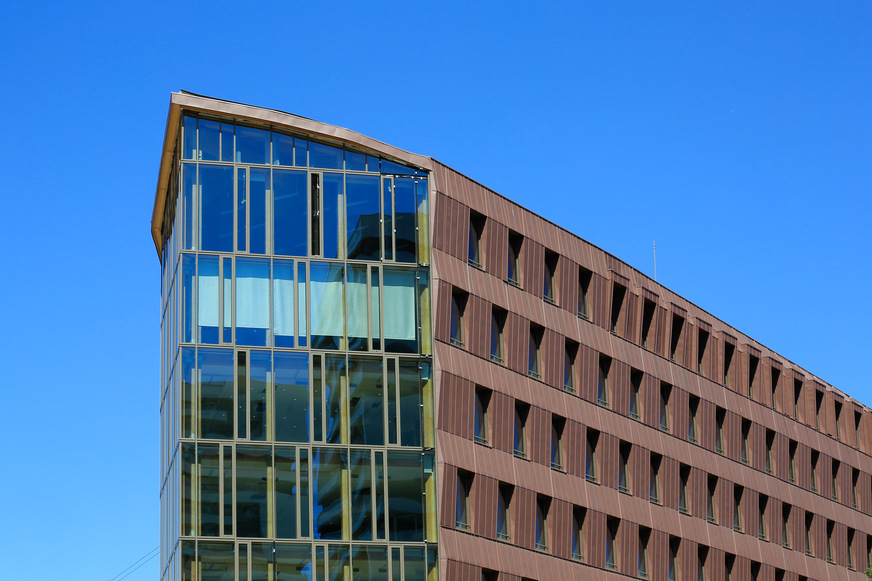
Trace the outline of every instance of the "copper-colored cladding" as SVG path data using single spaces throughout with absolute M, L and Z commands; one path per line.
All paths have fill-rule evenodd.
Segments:
M 432 267 L 435 313 L 435 362 L 440 520 L 439 550 L 442 578 L 480 581 L 483 570 L 499 572 L 499 580 L 606 579 L 619 577 L 605 566 L 608 519 L 619 519 L 615 544 L 617 574 L 637 577 L 640 530 L 648 530 L 648 579 L 665 580 L 670 544 L 677 545 L 676 563 L 682 580 L 696 579 L 699 555 L 705 556 L 706 580 L 725 581 L 727 559 L 731 561 L 733 581 L 773 581 L 864 579 L 872 544 L 872 436 L 870 410 L 612 256 L 434 160 L 431 185 Z M 469 293 L 464 318 L 466 345 L 459 347 L 448 344 L 448 308 L 453 288 Z M 470 531 L 454 529 L 457 470 L 474 475 L 470 495 Z M 473 442 L 473 411 L 476 386 L 490 391 L 487 445 Z M 484 216 L 481 269 L 466 263 L 470 210 Z M 503 338 L 504 366 L 490 361 L 490 315 L 494 306 L 507 312 Z M 496 540 L 496 514 L 500 484 L 512 486 L 509 541 Z M 512 454 L 515 401 L 528 405 L 526 459 Z M 506 282 L 510 231 L 522 235 L 520 289 Z M 547 551 L 535 550 L 534 533 L 537 498 L 549 499 Z M 542 299 L 545 252 L 558 254 L 555 306 Z M 540 353 L 540 381 L 527 375 L 531 323 L 544 329 Z M 585 508 L 583 562 L 573 558 L 570 539 L 574 508 Z M 553 417 L 564 419 L 562 469 L 551 469 L 551 429 Z M 585 458 L 588 429 L 597 430 L 597 483 L 585 481 Z M 567 339 L 578 344 L 573 394 L 564 390 L 564 349 Z M 610 358 L 608 408 L 597 405 L 597 378 L 601 355 Z M 591 271 L 588 320 L 578 316 L 579 266 Z M 643 372 L 639 399 L 642 412 L 639 421 L 629 418 L 632 371 Z M 618 467 L 622 447 L 629 450 L 629 493 L 619 492 Z M 659 504 L 649 501 L 652 454 L 659 456 Z M 641 347 L 644 302 L 656 305 L 645 348 Z M 678 510 L 682 465 L 687 467 L 687 515 Z M 660 391 L 669 392 L 668 431 L 660 430 Z M 696 444 L 688 442 L 690 396 L 696 397 Z M 736 486 L 741 486 L 741 532 L 732 529 Z M 723 414 L 723 455 L 715 453 L 718 410 Z M 811 492 L 811 451 L 818 452 L 817 493 Z M 765 503 L 765 541 L 759 536 L 761 497 Z M 713 493 L 714 523 L 706 521 L 710 485 Z M 805 554 L 807 514 L 811 528 L 811 557 Z M 742 463 L 743 423 L 747 426 L 747 463 Z M 853 538 L 853 571 L 848 568 L 848 534 Z M 793 444 L 795 484 L 787 481 Z M 787 515 L 788 547 L 782 547 L 783 517 Z M 827 561 L 828 521 L 831 525 L 832 562 Z M 833 492 L 833 459 L 838 462 L 836 501 Z M 766 472 L 767 433 L 771 449 L 771 474 Z M 817 392 L 820 396 L 819 431 L 816 427 Z M 836 404 L 842 407 L 836 440 Z M 855 477 L 858 508 L 853 508 Z

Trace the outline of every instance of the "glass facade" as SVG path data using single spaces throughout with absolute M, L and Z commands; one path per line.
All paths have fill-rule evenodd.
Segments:
M 161 436 L 161 579 L 168 581 L 388 580 L 437 579 L 435 477 L 429 272 L 428 177 L 425 171 L 294 135 L 183 113 L 167 196 L 162 245 Z

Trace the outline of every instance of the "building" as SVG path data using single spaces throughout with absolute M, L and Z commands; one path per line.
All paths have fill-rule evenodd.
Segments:
M 161 570 L 164 581 L 237 581 L 317 579 L 512 581 L 636 577 L 655 580 L 780 581 L 861 579 L 872 555 L 872 434 L 869 409 L 603 251 L 429 157 L 412 154 L 354 132 L 281 112 L 181 92 L 171 98 L 151 229 L 162 267 L 161 458 Z

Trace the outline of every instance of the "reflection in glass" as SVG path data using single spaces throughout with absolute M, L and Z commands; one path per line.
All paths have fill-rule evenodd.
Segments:
M 357 540 L 373 540 L 372 503 L 371 450 L 351 449 L 349 458 L 350 468 L 350 497 L 349 502 L 351 514 L 351 538 Z
M 209 161 L 218 161 L 220 156 L 220 134 L 219 130 L 220 124 L 215 121 L 199 119 L 199 154 L 198 159 Z
M 329 581 L 345 581 L 352 578 L 349 563 L 349 547 L 345 545 L 330 545 L 328 551 L 328 559 Z
M 283 442 L 309 442 L 309 434 L 308 355 L 303 353 L 275 352 L 274 356 L 275 370 L 275 392 L 274 396 L 275 416 L 275 440 Z
M 382 357 L 372 357 L 350 356 L 348 365 L 350 436 L 350 444 L 357 444 L 379 446 L 384 445 L 384 401 Z
M 347 435 L 344 434 L 342 417 L 343 413 L 343 404 L 347 396 L 345 388 L 346 379 L 345 356 L 328 354 L 324 356 L 325 364 L 324 396 L 325 402 L 325 441 L 329 443 L 347 443 Z
M 309 147 L 310 167 L 314 168 L 333 169 L 343 169 L 343 150 L 320 143 L 310 142 Z
M 384 309 L 384 321 L 385 351 L 404 353 L 412 353 L 417 352 L 416 289 L 416 273 L 414 269 L 384 268 L 383 299 L 385 305 L 390 305 L 390 309 Z
M 196 519 L 194 511 L 194 492 L 195 448 L 195 444 L 182 441 L 181 446 L 181 528 L 180 535 L 196 535 L 195 526 Z
M 368 351 L 368 304 L 367 295 L 368 291 L 367 280 L 367 266 L 348 264 L 347 269 L 346 302 L 348 342 L 348 349 L 354 351 Z
M 366 171 L 366 156 L 363 154 L 350 151 L 345 151 L 345 170 L 362 171 Z
M 237 445 L 236 450 L 236 534 L 240 537 L 254 537 L 263 538 L 269 536 L 268 528 L 269 506 L 268 473 L 271 462 L 271 448 L 266 446 L 251 446 Z
M 236 258 L 236 341 L 238 345 L 266 346 L 269 327 L 269 295 L 270 261 L 266 259 L 244 258 Z
M 379 180 L 378 176 L 348 175 L 346 179 L 346 218 L 347 240 L 347 258 L 363 260 L 380 260 L 380 215 Z
M 400 445 L 421 447 L 421 388 L 419 366 L 418 361 L 413 359 L 401 359 L 399 365 L 400 421 L 401 436 Z
M 273 169 L 273 224 L 272 233 L 274 254 L 281 255 L 305 256 L 307 252 L 307 176 L 305 171 Z
M 193 117 L 185 116 L 183 120 L 183 159 L 196 159 L 196 142 L 197 136 L 196 131 L 197 123 L 197 119 Z
M 343 475 L 348 467 L 347 457 L 348 451 L 344 449 L 319 447 L 313 449 L 313 516 L 315 527 L 313 533 L 314 539 L 342 539 L 342 501 Z
M 197 546 L 197 550 L 199 562 L 199 581 L 235 581 L 235 554 L 233 542 L 211 541 L 212 542 L 200 541 Z
M 234 141 L 234 124 L 222 123 L 220 131 L 221 135 L 221 161 L 231 162 L 233 161 Z
M 221 500 L 219 494 L 219 483 L 220 479 L 219 466 L 219 446 L 215 444 L 199 444 L 197 457 L 198 461 L 197 479 L 199 484 L 199 535 L 204 536 L 219 536 L 219 518 Z
M 354 569 L 354 579 L 362 581 L 388 581 L 388 550 L 386 546 L 382 545 L 352 545 L 352 561 Z M 413 578 L 407 577 L 407 579 L 415 579 Z
M 404 559 L 405 579 L 418 579 L 422 580 L 427 579 L 427 570 L 425 556 L 425 551 L 424 547 L 405 546 L 403 550 L 404 554 Z
M 294 263 L 290 260 L 281 260 L 275 259 L 273 263 L 273 342 L 276 347 L 294 347 L 294 316 L 295 312 L 294 289 Z
M 342 236 L 340 200 L 344 192 L 344 174 L 324 173 L 322 198 L 323 210 L 322 214 L 323 240 L 323 258 L 338 258 L 340 240 L 344 237 Z
M 388 497 L 389 541 L 401 541 L 420 542 L 424 540 L 424 522 L 422 457 L 420 452 L 387 451 L 388 463 Z
M 233 439 L 234 385 L 234 367 L 233 350 L 200 348 L 197 353 L 198 365 L 200 375 L 198 416 L 200 425 L 200 437 L 210 439 Z
M 276 561 L 275 566 L 276 581 L 312 581 L 313 577 L 312 562 L 312 550 L 310 545 L 306 544 L 275 543 L 275 557 Z
M 197 166 L 194 164 L 183 164 L 182 169 L 182 201 L 180 210 L 182 214 L 180 223 L 183 231 L 182 238 L 182 249 L 191 250 L 195 249 L 194 227 L 195 223 L 194 202 L 196 198 L 196 186 Z
M 249 217 L 250 227 L 249 236 L 250 242 L 248 251 L 253 254 L 264 254 L 266 250 L 266 215 L 267 193 L 270 189 L 270 169 L 251 168 L 249 178 L 249 192 L 248 196 L 249 206 Z
M 247 248 L 246 243 L 246 226 L 247 222 L 246 215 L 246 186 L 247 180 L 246 178 L 247 172 L 246 168 L 237 168 L 236 204 L 237 220 L 237 246 L 236 250 L 244 252 Z
M 344 268 L 342 264 L 314 262 L 310 264 L 310 292 L 312 349 L 340 349 L 344 333 L 343 290 Z
M 199 165 L 200 201 L 200 249 L 210 251 L 232 252 L 233 245 L 233 168 L 228 166 L 221 166 Z
M 383 213 L 384 217 L 383 228 L 383 240 L 384 260 L 393 260 L 393 209 L 392 180 L 389 178 L 383 178 L 382 182 L 383 202 Z
M 270 387 L 269 383 L 272 375 L 271 370 L 271 353 L 267 351 L 250 351 L 249 374 L 250 391 L 249 395 L 250 405 L 249 417 L 250 429 L 250 440 L 263 441 L 270 439 L 268 426 L 270 415 L 268 411 L 268 392 Z
M 181 341 L 185 343 L 189 343 L 193 342 L 193 326 L 194 322 L 193 311 L 193 305 L 195 260 L 195 256 L 191 254 L 184 254 L 182 257 L 182 277 L 181 282 L 182 286 L 181 291 L 182 295 L 181 299 L 181 313 L 180 317 L 182 326 Z
M 275 491 L 276 499 L 276 537 L 281 538 L 297 538 L 296 478 L 296 460 L 295 447 L 275 446 Z
M 417 234 L 416 229 L 416 208 L 415 181 L 410 178 L 399 178 L 394 179 L 395 187 L 394 197 L 396 220 L 395 228 L 396 262 L 415 263 L 417 259 L 416 254 Z
M 278 133 L 273 133 L 272 137 L 273 141 L 273 164 L 278 165 L 293 166 L 293 144 L 294 138 L 290 136 Z
M 259 129 L 241 126 L 236 126 L 236 163 L 266 164 L 270 158 L 270 132 Z
M 219 265 L 217 256 L 198 255 L 198 298 L 197 317 L 199 342 L 217 344 L 219 340 L 218 328 L 219 322 Z
M 195 426 L 194 407 L 195 409 L 194 393 L 196 373 L 195 360 L 195 350 L 190 347 L 182 348 L 181 364 L 182 400 L 182 427 L 181 431 L 182 437 L 192 438 L 196 437 Z

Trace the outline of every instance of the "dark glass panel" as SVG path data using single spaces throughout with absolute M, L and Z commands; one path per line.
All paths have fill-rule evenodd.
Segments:
M 196 534 L 195 525 L 194 500 L 193 492 L 195 467 L 194 464 L 196 459 L 195 446 L 193 443 L 181 442 L 181 492 L 180 498 L 181 506 L 181 535 L 192 536 Z
M 200 437 L 210 439 L 233 439 L 234 385 L 234 367 L 233 350 L 200 348 L 197 354 L 200 377 L 200 399 L 198 408 L 200 424 Z
M 308 355 L 304 353 L 275 352 L 274 356 L 275 374 L 275 391 L 274 395 L 275 417 L 275 435 L 276 441 L 287 442 L 309 442 L 309 430 Z
M 195 350 L 190 347 L 183 347 L 181 360 L 182 364 L 181 372 L 182 392 L 182 414 L 181 412 L 182 427 L 181 431 L 182 437 L 196 437 L 195 425 L 196 426 L 194 392 L 196 373 Z
M 397 414 L 396 370 L 393 359 L 389 360 L 387 367 L 387 408 L 388 416 L 387 420 L 388 428 L 388 444 L 397 444 L 398 421 Z
M 322 194 L 323 202 L 322 220 L 323 228 L 323 258 L 338 258 L 338 253 L 340 238 L 340 222 L 342 214 L 339 206 L 339 202 L 344 192 L 344 174 L 323 173 L 323 190 Z
M 416 547 L 406 546 L 404 549 L 404 561 L 405 579 L 423 580 L 427 579 L 426 571 L 427 571 L 425 556 L 425 551 L 424 547 Z
M 192 541 L 181 541 L 180 546 L 181 559 L 180 561 L 181 581 L 194 581 L 196 578 L 196 564 L 195 541 L 191 540 Z
M 267 408 L 269 384 L 271 376 L 271 353 L 267 351 L 254 351 L 250 352 L 249 372 L 250 394 L 250 409 L 249 413 L 250 433 L 250 440 L 263 441 L 270 439 L 267 430 L 269 413 Z
M 201 541 L 198 543 L 199 575 L 199 581 L 235 581 L 235 551 L 233 542 L 211 541 Z
M 388 581 L 388 550 L 386 546 L 380 545 L 352 545 L 352 562 L 354 569 L 354 579 L 362 581 Z
M 249 240 L 249 252 L 253 254 L 266 254 L 266 214 L 267 192 L 270 188 L 270 169 L 251 168 L 249 178 L 249 221 L 250 225 Z
M 195 264 L 196 256 L 191 254 L 183 254 L 182 261 L 181 316 L 180 316 L 182 328 L 181 341 L 185 343 L 189 343 L 193 342 L 193 333 L 194 317 L 193 310 L 194 306 L 193 295 Z
M 273 543 L 259 542 L 251 542 L 251 581 L 276 581 L 272 575 L 272 571 L 274 559 L 273 550 Z
M 315 528 L 312 535 L 316 539 L 342 539 L 342 500 L 343 476 L 347 468 L 347 450 L 336 448 L 314 448 L 313 453 L 313 513 Z
M 384 489 L 385 483 L 384 456 L 385 452 L 381 451 L 375 451 L 374 467 L 375 477 L 375 500 L 374 515 L 376 523 L 376 538 L 382 540 L 386 538 L 385 527 L 385 506 Z
M 345 355 L 333 355 L 327 354 L 325 358 L 325 371 L 324 392 L 326 416 L 325 421 L 326 443 L 342 443 L 342 431 L 341 427 L 342 421 L 342 409 L 344 400 L 343 393 L 343 385 L 346 378 Z
M 273 241 L 274 253 L 280 255 L 307 256 L 307 177 L 306 172 L 302 171 L 275 169 L 273 173 Z
M 236 353 L 237 361 L 237 436 L 239 438 L 245 439 L 247 430 L 247 413 L 246 406 L 247 396 L 246 392 L 247 386 L 247 363 L 246 352 L 241 351 Z
M 417 175 L 420 171 L 387 160 L 381 159 L 381 173 L 385 174 L 408 175 Z
M 366 156 L 363 154 L 349 151 L 345 151 L 345 170 L 362 171 L 366 171 Z
M 400 424 L 401 432 L 400 445 L 421 447 L 421 426 L 422 422 L 421 413 L 421 387 L 418 360 L 401 359 L 399 371 L 400 413 L 401 417 Z
M 182 211 L 181 221 L 183 232 L 182 248 L 187 250 L 191 250 L 195 249 L 194 227 L 195 222 L 194 207 L 194 201 L 196 197 L 197 171 L 197 166 L 194 164 L 183 164 L 182 169 L 182 189 L 181 194 L 182 198 L 181 213 Z
M 238 548 L 239 557 L 238 576 L 238 581 L 248 581 L 248 548 L 246 544 L 241 544 Z
M 323 441 L 323 410 L 322 412 L 324 398 L 322 362 L 322 355 L 312 355 L 312 368 L 313 416 L 313 441 Z
M 233 251 L 233 168 L 226 166 L 213 166 L 199 165 L 200 199 L 200 226 L 201 250 L 228 252 Z
M 233 448 L 229 445 L 223 446 L 223 469 L 222 473 L 223 483 L 223 516 L 224 520 L 223 527 L 223 535 L 233 535 Z
M 275 484 L 276 506 L 276 538 L 297 538 L 296 476 L 296 460 L 295 447 L 275 446 Z
M 276 165 L 293 166 L 293 137 L 278 133 L 273 133 L 272 137 L 273 141 L 273 164 Z
M 328 561 L 329 581 L 345 581 L 351 578 L 349 562 L 349 547 L 346 545 L 330 545 L 328 549 Z
M 314 168 L 333 169 L 343 169 L 343 150 L 330 146 L 314 142 L 310 142 L 309 147 L 310 167 Z
M 311 545 L 302 544 L 276 543 L 275 547 L 276 571 L 276 581 L 312 581 L 313 576 L 312 550 Z
M 388 489 L 388 512 L 390 537 L 390 541 L 399 541 L 420 542 L 424 540 L 424 521 L 422 456 L 419 452 L 387 451 Z
M 371 260 L 380 260 L 380 215 L 379 178 L 376 176 L 348 175 L 346 179 L 346 207 L 347 255 L 348 259 Z
M 383 226 L 383 238 L 384 260 L 393 260 L 393 208 L 392 185 L 392 180 L 385 178 L 382 182 L 383 210 L 384 219 Z
M 373 540 L 372 501 L 371 450 L 351 449 L 349 458 L 350 468 L 350 497 L 349 502 L 351 514 L 351 538 L 355 540 Z
M 196 159 L 196 142 L 197 136 L 196 131 L 197 123 L 197 119 L 193 117 L 185 116 L 183 120 L 183 159 Z
M 300 448 L 299 453 L 300 458 L 299 465 L 299 479 L 300 483 L 299 488 L 295 491 L 300 497 L 300 523 L 301 521 L 300 531 L 302 537 L 307 537 L 311 534 L 309 529 L 310 511 L 309 478 L 309 450 L 305 448 Z
M 252 537 L 263 538 L 268 536 L 267 524 L 268 520 L 268 472 L 271 462 L 271 449 L 267 446 L 249 446 L 237 445 L 236 450 L 236 533 L 238 537 Z
M 202 119 L 199 120 L 199 160 L 218 161 L 220 154 L 220 143 L 219 122 Z
M 377 357 L 350 356 L 348 368 L 350 435 L 350 443 L 374 446 L 380 446 L 384 444 L 384 431 L 385 427 L 384 414 L 383 358 Z
M 199 535 L 204 536 L 219 536 L 220 513 L 221 499 L 219 495 L 220 472 L 219 467 L 219 446 L 215 444 L 199 444 L 198 449 L 199 511 Z
M 236 161 L 242 163 L 265 164 L 269 163 L 270 155 L 270 132 L 264 130 L 241 126 L 236 126 Z
M 236 201 L 237 223 L 237 231 L 236 235 L 237 241 L 237 245 L 236 250 L 243 252 L 247 250 L 246 243 L 246 227 L 247 223 L 246 214 L 246 176 L 247 172 L 246 168 L 237 168 Z
M 414 180 L 410 178 L 395 178 L 395 187 L 394 198 L 396 219 L 395 230 L 396 262 L 416 263 L 416 253 L 417 238 L 416 225 L 416 201 Z

